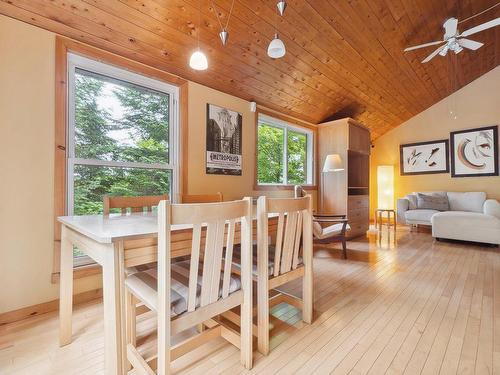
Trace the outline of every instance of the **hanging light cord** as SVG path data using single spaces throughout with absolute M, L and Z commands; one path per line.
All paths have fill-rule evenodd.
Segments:
M 499 5 L 500 5 L 500 2 L 499 2 L 494 5 L 476 14 L 469 17 L 458 22 L 459 24 L 467 21 L 471 19 L 481 15 L 493 9 Z
M 223 27 L 222 23 L 219 17 L 219 13 L 215 4 L 214 0 L 211 0 L 214 11 L 217 19 L 222 30 L 223 31 L 227 30 L 228 25 L 233 9 L 235 1 L 235 0 L 232 1 L 231 7 L 227 18 L 225 27 Z
M 200 50 L 200 41 L 201 23 L 201 0 L 198 0 L 198 25 L 197 40 L 198 50 Z

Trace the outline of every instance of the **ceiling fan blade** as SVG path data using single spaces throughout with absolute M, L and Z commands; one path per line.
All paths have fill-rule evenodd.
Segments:
M 497 18 L 482 24 L 474 27 L 463 32 L 458 36 L 462 37 L 466 37 L 474 34 L 487 29 L 500 25 L 500 17 L 498 18 Z
M 447 20 L 446 20 L 443 26 L 445 30 L 444 40 L 452 37 L 456 35 L 457 31 L 458 21 L 456 18 L 451 18 Z
M 445 42 L 443 41 L 434 41 L 436 42 L 432 42 L 419 45 L 411 47 L 405 48 L 404 51 L 405 52 L 411 51 L 417 49 L 422 48 L 439 44 Z
M 423 60 L 422 59 L 422 63 L 426 63 L 428 62 L 442 51 L 446 46 L 446 45 L 440 47 L 433 52 Z
M 463 38 L 464 39 L 458 39 L 458 44 L 463 47 L 466 48 L 473 50 L 476 50 L 483 46 L 483 43 L 478 42 L 471 40 Z

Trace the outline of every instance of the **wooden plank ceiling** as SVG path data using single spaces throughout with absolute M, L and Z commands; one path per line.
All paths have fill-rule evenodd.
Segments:
M 439 56 L 423 66 L 420 62 L 433 48 L 403 54 L 403 47 L 443 39 L 443 21 L 452 16 L 464 19 L 495 4 L 498 0 L 289 0 L 284 17 L 276 17 L 275 0 L 236 0 L 228 28 L 230 34 L 228 45 L 223 48 L 217 35 L 220 30 L 212 1 L 206 0 L 0 0 L 0 13 L 178 75 L 191 80 L 313 123 L 348 116 L 355 118 L 370 127 L 374 139 L 420 112 L 498 65 L 500 53 L 500 27 L 479 33 L 470 38 L 486 44 L 476 52 L 465 51 L 459 54 L 453 65 L 453 56 L 443 58 Z M 209 69 L 204 72 L 193 71 L 188 66 L 189 56 L 196 47 L 197 34 L 209 61 Z M 273 60 L 266 55 L 267 46 L 275 31 L 275 23 L 288 51 L 283 59 Z M 459 29 L 463 30 L 500 16 L 500 6 L 485 14 L 460 24 Z M 215 0 L 215 7 L 224 23 L 233 0 Z M 201 26 L 199 21 L 198 4 L 201 4 Z

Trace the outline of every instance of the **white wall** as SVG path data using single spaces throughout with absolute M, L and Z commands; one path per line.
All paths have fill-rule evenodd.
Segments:
M 53 254 L 53 197 L 54 141 L 54 109 L 55 35 L 48 32 L 0 15 L 0 227 L 0 313 L 58 298 L 58 284 L 51 284 Z M 75 292 L 93 289 L 99 286 L 98 277 L 76 280 Z

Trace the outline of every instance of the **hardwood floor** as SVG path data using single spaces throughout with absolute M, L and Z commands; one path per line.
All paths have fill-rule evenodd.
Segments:
M 340 260 L 340 250 L 317 249 L 315 253 L 315 318 L 312 326 L 302 323 L 300 311 L 283 303 L 273 308 L 271 350 L 266 358 L 254 352 L 255 366 L 250 372 L 240 366 L 238 350 L 223 340 L 218 339 L 173 362 L 174 373 L 191 374 L 237 374 L 241 373 L 264 374 L 439 374 L 500 374 L 500 249 L 456 242 L 434 242 L 429 233 L 418 233 L 398 228 L 397 238 L 388 241 L 386 232 L 379 242 L 375 239 L 348 242 L 348 261 Z M 58 348 L 58 314 L 50 313 L 0 327 L 0 374 L 103 374 L 103 343 L 102 304 L 98 301 L 75 308 L 73 344 Z M 300 284 L 287 285 L 286 292 L 300 295 Z M 146 331 L 152 327 L 151 319 L 142 318 L 140 330 Z

